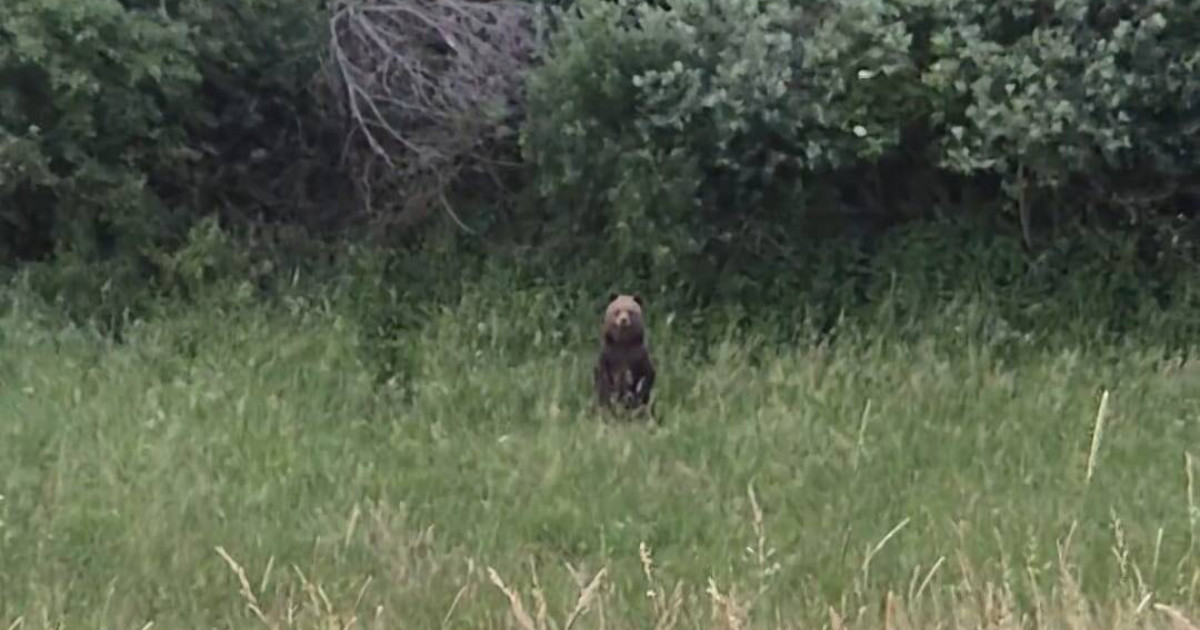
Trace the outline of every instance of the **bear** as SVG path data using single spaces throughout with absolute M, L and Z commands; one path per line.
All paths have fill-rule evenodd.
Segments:
M 614 292 L 609 294 L 609 303 L 604 313 L 600 354 L 594 368 L 594 382 L 596 394 L 603 409 L 611 409 L 614 403 L 619 403 L 627 410 L 643 409 L 649 404 L 656 377 L 656 370 L 649 351 L 642 297 L 637 294 L 622 294 Z

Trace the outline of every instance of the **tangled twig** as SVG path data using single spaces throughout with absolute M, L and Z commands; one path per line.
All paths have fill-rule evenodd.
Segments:
M 345 156 L 357 178 L 361 196 L 369 212 L 405 226 L 416 223 L 440 206 L 460 227 L 467 229 L 449 203 L 448 194 L 468 176 L 482 175 L 489 183 L 502 181 L 497 171 L 518 165 L 515 131 L 523 114 L 521 94 L 525 70 L 531 66 L 537 41 L 533 4 L 508 0 L 377 0 L 354 2 L 344 1 L 335 5 L 330 20 L 330 41 L 327 78 L 348 126 Z M 387 202 L 379 203 L 379 189 L 388 190 Z

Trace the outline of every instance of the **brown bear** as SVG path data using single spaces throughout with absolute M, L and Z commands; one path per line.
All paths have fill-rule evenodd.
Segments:
M 629 410 L 645 407 L 649 402 L 656 375 L 655 369 L 648 348 L 642 298 L 637 294 L 629 295 L 612 293 L 603 319 L 601 352 L 594 369 L 594 384 L 601 407 L 606 408 L 615 403 L 620 403 Z

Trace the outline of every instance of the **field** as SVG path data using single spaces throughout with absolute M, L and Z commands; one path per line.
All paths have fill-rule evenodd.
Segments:
M 850 330 L 832 342 L 769 343 L 748 334 L 699 342 L 670 313 L 648 312 L 660 368 L 659 426 L 600 422 L 589 405 L 594 313 L 580 308 L 561 329 L 510 322 L 534 300 L 472 295 L 400 338 L 406 376 L 381 380 L 358 322 L 338 306 L 312 301 L 181 312 L 131 326 L 119 343 L 54 319 L 22 300 L 10 300 L 0 331 L 0 628 L 335 628 L 495 628 L 695 628 L 1168 627 L 1198 608 L 1194 470 L 1200 447 L 1200 367 L 1135 343 L 1078 345 L 1037 342 L 930 321 L 925 334 L 901 337 L 882 327 Z

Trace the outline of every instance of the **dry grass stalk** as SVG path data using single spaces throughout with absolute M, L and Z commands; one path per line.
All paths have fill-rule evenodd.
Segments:
M 536 616 L 531 616 L 526 609 L 519 593 L 514 589 L 507 586 L 493 568 L 488 567 L 487 571 L 490 580 L 508 599 L 510 611 L 522 630 L 550 630 L 559 626 L 549 614 L 549 607 L 541 588 L 535 569 L 532 573 L 533 586 L 532 595 L 536 604 Z M 570 630 L 599 598 L 600 588 L 607 573 L 607 568 L 603 568 L 582 587 L 574 605 L 566 618 L 561 630 Z M 568 570 L 574 574 L 572 568 L 568 566 Z
M 1195 532 L 1198 520 L 1200 520 L 1200 513 L 1197 509 L 1195 501 L 1195 489 L 1193 459 L 1191 453 L 1185 451 L 1185 471 L 1187 494 L 1187 502 L 1190 532 L 1190 536 L 1188 553 L 1190 554 L 1194 547 L 1195 541 Z
M 1163 604 L 1155 604 L 1154 608 L 1162 612 L 1171 620 L 1174 630 L 1200 630 L 1197 626 L 1192 623 L 1187 617 L 1174 608 Z
M 831 630 L 846 630 L 846 626 L 842 618 L 834 608 L 831 605 L 828 609 L 829 613 Z
M 581 616 L 584 613 L 589 609 L 592 603 L 597 597 L 603 579 L 607 572 L 607 568 L 602 568 L 593 578 L 591 582 L 585 587 L 582 590 L 574 608 L 569 615 L 565 624 L 563 630 L 570 630 Z
M 1108 411 L 1109 401 L 1109 392 L 1106 388 L 1102 394 L 1101 401 L 1096 415 L 1090 451 L 1087 464 L 1086 481 L 1089 484 L 1093 476 L 1100 446 L 1104 425 Z
M 536 568 L 536 564 L 531 560 L 530 565 L 532 581 L 532 594 L 536 607 L 536 623 L 539 630 L 544 630 L 548 628 L 548 604 L 545 598 L 540 582 Z
M 884 589 L 881 602 L 867 591 L 843 600 L 838 608 L 812 599 L 811 603 L 826 606 L 829 629 L 878 628 L 885 630 L 913 630 L 926 627 L 1013 630 L 1034 627 L 1058 627 L 1080 630 L 1169 627 L 1175 630 L 1200 630 L 1184 613 L 1172 606 L 1155 602 L 1130 553 L 1122 523 L 1113 515 L 1114 557 L 1124 579 L 1136 590 L 1134 598 L 1087 602 L 1069 560 L 1076 527 L 1075 523 L 1057 545 L 1057 578 L 1050 592 L 1031 573 L 1030 584 L 1036 593 L 1033 611 L 1022 610 L 1011 573 L 1006 568 L 999 582 L 975 579 L 967 558 L 959 551 L 959 561 L 963 568 L 959 583 L 942 590 L 932 586 L 948 557 L 941 556 L 929 568 L 915 567 L 903 593 Z M 655 630 L 676 630 L 684 613 L 707 598 L 712 606 L 708 624 L 697 618 L 694 626 L 738 630 L 764 625 L 762 619 L 752 623 L 750 614 L 757 596 L 743 597 L 737 593 L 762 575 L 755 572 L 743 576 L 747 581 L 735 578 L 723 591 L 711 577 L 702 593 L 677 581 L 670 593 L 662 586 L 650 547 L 644 542 L 637 548 L 641 569 L 648 584 L 647 596 L 651 601 L 651 618 L 635 619 L 623 614 L 614 621 L 616 627 L 651 627 Z M 551 614 L 537 566 L 531 564 L 531 586 L 527 595 L 533 597 L 534 609 L 527 609 L 521 593 L 506 584 L 495 569 L 487 567 L 488 580 L 505 595 L 509 612 L 519 630 L 575 630 L 588 610 L 602 611 L 595 624 L 602 630 L 609 626 L 603 615 L 609 570 L 606 566 L 591 575 L 567 563 L 568 579 L 579 595 L 560 619 Z M 315 614 L 297 619 L 288 605 L 286 620 L 264 614 L 259 598 L 269 582 L 273 560 L 268 562 L 256 595 L 244 569 L 219 547 L 218 552 L 238 577 L 241 593 L 258 619 L 269 628 L 329 628 L 348 629 L 359 624 L 358 616 L 337 616 L 323 588 L 294 567 L 295 574 L 310 602 L 306 610 Z M 750 518 L 757 544 L 746 548 L 761 564 L 772 554 L 766 543 L 764 512 L 752 485 L 748 487 Z M 471 567 L 466 584 L 459 588 L 442 622 L 443 630 L 462 600 L 469 599 L 475 573 Z M 902 520 L 868 550 L 863 569 L 910 521 Z M 800 627 L 800 620 L 789 620 L 776 610 L 774 628 Z M 353 611 L 364 605 L 370 578 L 358 588 Z M 382 627 L 396 620 L 382 618 L 383 606 L 375 606 L 375 627 Z M 1144 615 L 1152 607 L 1162 615 Z M 9 630 L 24 626 L 20 618 Z
M 732 590 L 729 594 L 721 593 L 714 580 L 709 577 L 707 592 L 712 603 L 712 618 L 723 630 L 742 630 L 748 626 L 748 607 L 738 599 Z
M 465 583 L 456 593 L 442 621 L 441 626 L 443 630 L 449 626 L 449 622 L 458 606 L 469 589 L 470 585 Z
M 488 576 L 491 582 L 507 597 L 510 607 L 510 611 L 518 624 L 523 630 L 538 630 L 533 619 L 528 613 L 520 596 L 515 590 L 508 587 L 493 568 L 489 566 L 487 569 Z
M 925 576 L 920 585 L 910 599 L 910 601 L 919 601 L 935 575 L 938 571 L 945 561 L 945 556 L 941 556 Z
M 866 552 L 862 566 L 863 584 L 864 587 L 869 584 L 870 565 L 874 557 L 886 546 L 889 541 L 911 522 L 909 517 L 905 517 L 895 526 L 873 547 Z
M 652 554 L 644 541 L 639 544 L 639 556 L 644 574 L 648 583 L 647 596 L 651 598 L 654 617 L 654 630 L 673 630 L 677 624 L 683 605 L 683 582 L 679 580 L 669 598 L 654 576 Z
M 293 564 L 292 568 L 309 600 L 309 611 L 320 627 L 342 630 L 347 630 L 358 625 L 359 618 L 356 612 L 366 599 L 367 591 L 373 581 L 373 577 L 367 576 L 358 589 L 356 597 L 349 613 L 345 614 L 338 613 L 322 586 L 309 580 L 301 569 Z M 259 598 L 252 588 L 246 571 L 222 546 L 215 549 L 238 578 L 240 595 L 247 603 L 247 607 L 264 626 L 271 629 L 305 627 L 296 613 L 299 607 L 293 604 L 290 597 L 284 606 L 281 619 L 268 615 Z M 259 593 L 265 592 L 274 563 L 273 556 L 269 561 L 260 582 Z M 382 612 L 382 606 L 376 609 L 376 619 Z
M 217 546 L 216 551 L 233 571 L 239 580 L 240 588 L 240 592 L 248 607 L 263 624 L 269 628 L 274 628 L 275 626 L 271 624 L 264 614 L 250 584 L 249 580 L 245 571 L 221 546 Z
M 274 556 L 272 555 L 269 559 L 260 582 L 258 592 L 261 593 L 266 592 L 269 582 L 274 563 Z
M 948 607 L 916 607 L 922 597 L 929 597 L 930 583 L 947 559 L 941 556 L 928 570 L 914 570 L 917 579 L 908 585 L 908 595 L 885 589 L 880 605 L 872 606 L 864 599 L 861 606 L 843 600 L 840 608 L 856 610 L 849 623 L 837 607 L 826 605 L 829 630 L 879 628 L 883 630 L 914 630 L 927 627 L 1009 630 L 1036 627 L 1058 627 L 1076 630 L 1096 630 L 1106 628 L 1171 628 L 1175 630 L 1200 630 L 1180 609 L 1153 601 L 1149 592 L 1136 601 L 1086 602 L 1068 560 L 1075 527 L 1058 544 L 1058 579 L 1047 600 L 1037 599 L 1036 610 L 1021 614 L 1013 583 L 980 581 L 972 588 L 951 588 L 933 595 L 932 601 L 945 602 Z M 487 568 L 488 580 L 506 596 L 508 610 L 520 630 L 575 630 L 586 612 L 603 604 L 609 570 L 606 566 L 589 577 L 568 565 L 572 584 L 579 589 L 577 598 L 558 624 L 545 602 L 540 574 L 534 569 L 530 588 L 536 609 L 527 609 L 520 593 L 505 583 L 494 569 Z M 643 543 L 638 547 L 643 573 L 651 585 L 647 594 L 653 602 L 652 620 L 621 616 L 616 627 L 652 627 L 656 630 L 672 630 L 677 627 L 687 602 L 698 605 L 702 600 L 689 598 L 682 582 L 677 583 L 669 597 L 660 584 L 649 547 Z M 270 619 L 260 611 L 255 614 L 269 628 L 322 628 L 346 630 L 358 625 L 359 617 L 336 615 L 323 588 L 295 568 L 295 575 L 309 598 L 313 616 Z M 742 583 L 736 580 L 724 591 L 710 578 L 704 591 L 711 605 L 710 623 L 699 622 L 696 627 L 742 630 L 752 627 L 750 600 L 736 595 Z M 242 597 L 253 604 L 252 610 L 260 607 L 258 595 L 251 591 L 245 570 L 221 549 L 220 554 L 239 577 Z M 802 627 L 799 621 L 775 615 L 774 628 Z M 359 588 L 353 609 L 358 609 L 364 602 L 369 579 Z M 382 607 L 375 607 L 375 627 L 383 627 L 395 621 L 380 617 Z M 470 591 L 464 586 L 457 591 L 452 611 Z M 25 627 L 19 618 L 8 630 Z M 1152 607 L 1162 615 L 1142 615 Z M 596 627 L 608 627 L 600 619 Z
M 766 539 L 763 512 L 758 503 L 752 483 L 747 486 L 747 490 L 752 512 L 752 525 L 755 535 L 757 547 L 752 551 L 759 566 L 765 570 L 769 559 L 774 553 L 773 549 L 768 550 L 766 546 Z
M 865 443 L 867 427 L 871 411 L 872 401 L 869 397 L 864 406 L 860 419 L 860 423 L 856 446 L 852 456 L 852 468 L 857 472 L 860 466 L 862 460 L 865 455 L 866 447 Z

